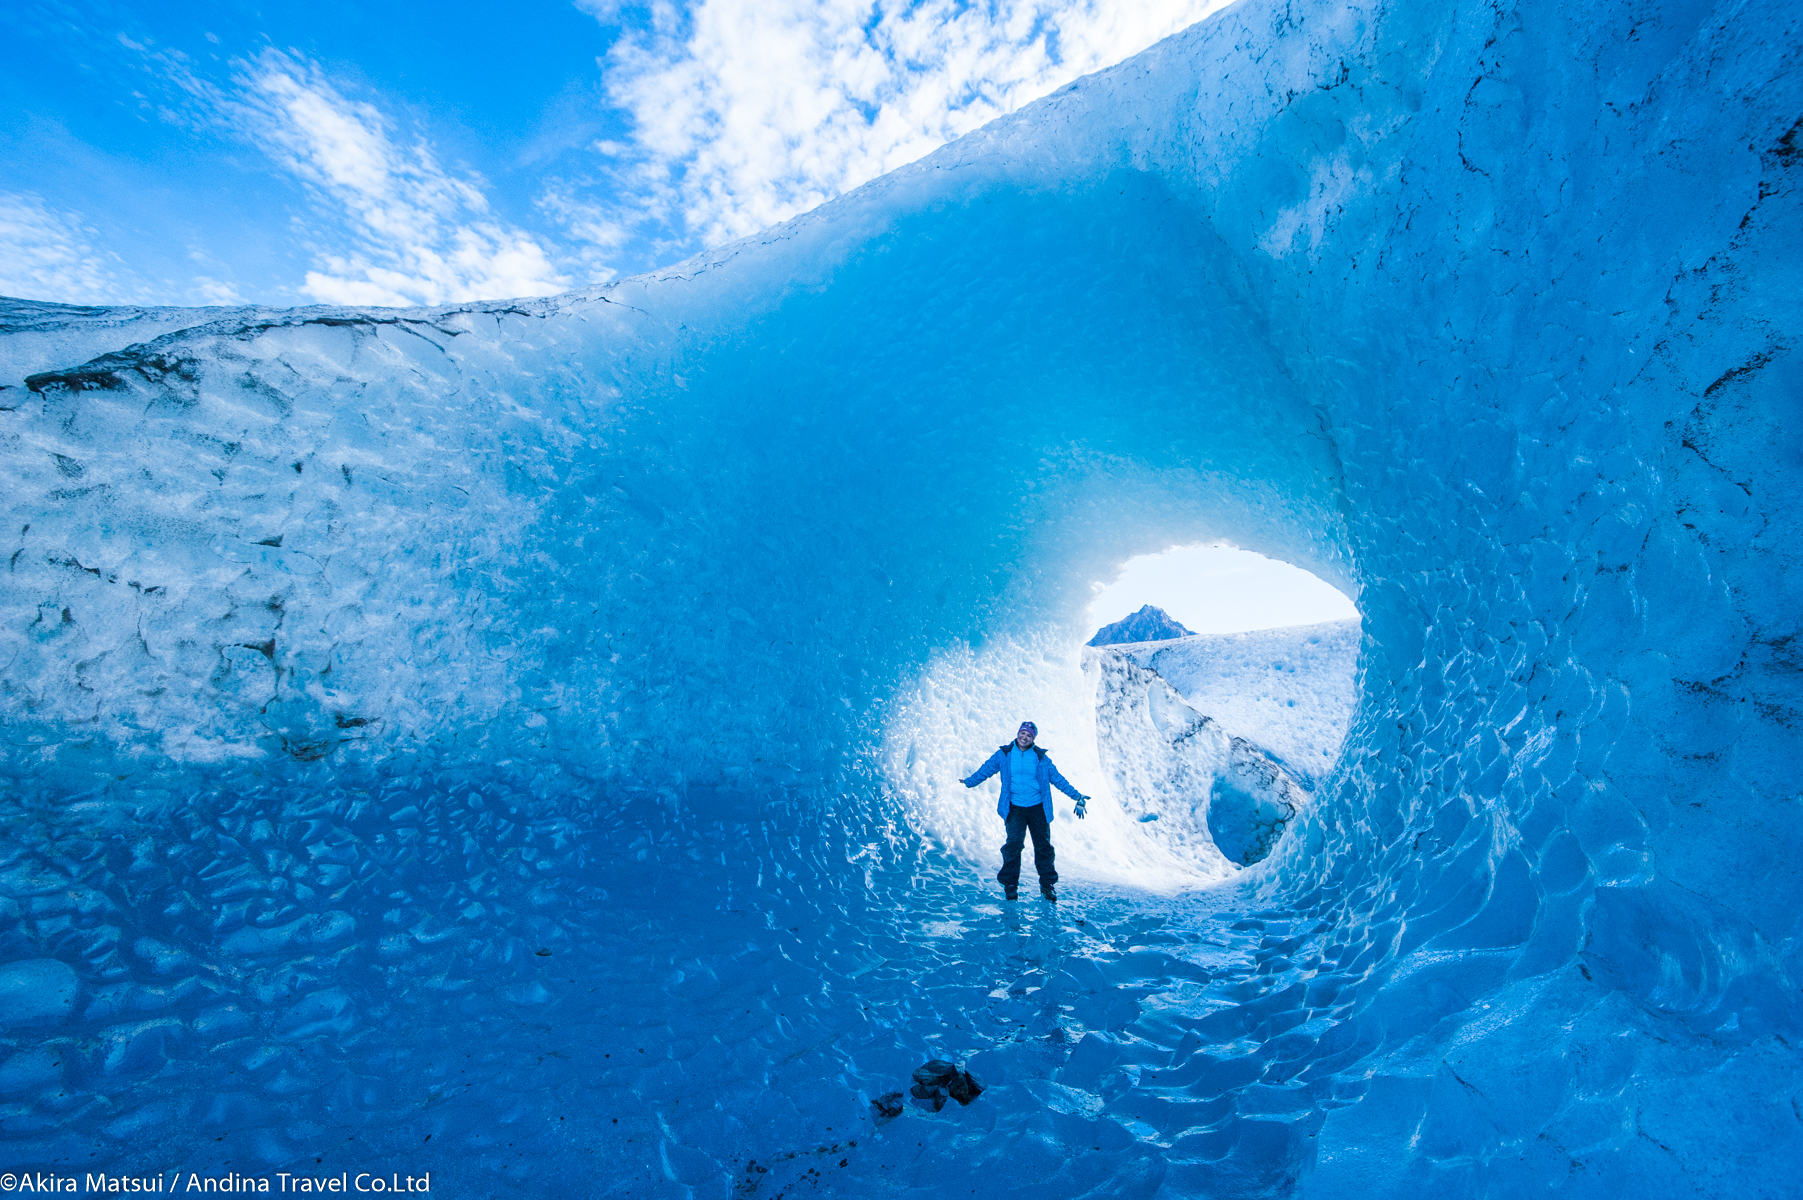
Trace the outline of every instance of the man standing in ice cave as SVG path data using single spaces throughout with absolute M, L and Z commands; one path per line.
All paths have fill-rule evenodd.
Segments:
M 1001 772 L 998 814 L 1006 821 L 1007 839 L 1002 849 L 1003 863 L 996 879 L 1004 885 L 1006 900 L 1017 900 L 1023 848 L 1026 832 L 1031 831 L 1034 848 L 1034 861 L 1044 899 L 1056 902 L 1054 854 L 1048 827 L 1054 816 L 1051 788 L 1054 784 L 1076 801 L 1076 817 L 1085 818 L 1087 796 L 1078 792 L 1060 773 L 1044 749 L 1036 745 L 1037 727 L 1031 720 L 1022 723 L 1013 742 L 1002 745 L 975 773 L 962 781 L 967 788 L 974 788 L 996 773 Z

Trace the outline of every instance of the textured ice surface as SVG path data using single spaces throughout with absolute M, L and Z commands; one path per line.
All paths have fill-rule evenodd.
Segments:
M 1261 748 L 1228 732 L 1216 721 L 1193 707 L 1154 671 L 1137 665 L 1130 656 L 1110 650 L 1085 657 L 1097 680 L 1097 739 L 1106 793 L 1139 823 L 1159 822 L 1144 833 L 1193 857 L 1211 875 L 1225 874 L 1217 850 L 1229 863 L 1249 865 L 1266 857 L 1290 821 L 1307 803 L 1306 795 L 1284 768 Z
M 426 1171 L 452 1195 L 790 1193 L 1080 1196 L 1783 1195 L 1799 1173 L 1799 582 L 1799 19 L 1794 5 L 1246 4 L 798 221 L 662 275 L 555 300 L 426 311 L 134 314 L 19 306 L 26 385 L 0 391 L 0 719 L 0 985 L 7 1169 Z M 1030 715 L 1077 787 L 1102 786 L 1094 685 L 1079 656 L 1088 583 L 1131 555 L 1221 539 L 1304 566 L 1354 595 L 1363 614 L 1358 707 L 1341 757 L 1268 859 L 1220 883 L 1123 811 L 1054 825 L 1071 900 L 1003 908 L 985 876 L 1000 833 L 988 794 L 946 788 Z M 869 1105 L 930 1057 L 959 1061 L 990 1086 L 976 1103 L 875 1125 Z
M 1245 738 L 1275 757 L 1292 774 L 1311 788 L 1337 758 L 1352 719 L 1357 698 L 1356 675 L 1360 632 L 1357 620 L 1224 634 L 1206 635 L 1117 647 L 1135 662 L 1156 672 L 1194 707 L 1220 724 L 1229 734 Z

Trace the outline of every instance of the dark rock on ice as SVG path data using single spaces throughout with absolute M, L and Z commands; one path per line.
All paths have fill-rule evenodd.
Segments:
M 872 1101 L 870 1105 L 875 1120 L 880 1124 L 900 1116 L 904 1110 L 904 1097 L 902 1092 L 895 1091 L 886 1094 Z
M 947 1099 L 947 1093 L 943 1088 L 925 1084 L 915 1084 L 909 1091 L 918 1106 L 933 1112 L 942 1111 Z
M 1099 646 L 1162 640 L 1191 636 L 1192 632 L 1168 616 L 1163 610 L 1146 604 L 1141 609 L 1121 620 L 1102 627 L 1087 644 L 1091 646 Z
M 978 1081 L 967 1072 L 959 1071 L 946 1086 L 949 1095 L 961 1105 L 967 1105 L 981 1094 L 984 1089 Z
M 935 1059 L 927 1062 L 913 1072 L 914 1084 L 910 1092 L 919 1106 L 937 1112 L 943 1108 L 948 1097 L 955 1100 L 961 1105 L 967 1105 L 985 1090 L 973 1076 L 949 1061 Z

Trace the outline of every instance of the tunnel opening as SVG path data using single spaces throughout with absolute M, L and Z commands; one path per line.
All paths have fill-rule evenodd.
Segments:
M 921 834 L 988 874 L 999 865 L 999 782 L 966 783 L 1027 719 L 1035 722 L 1043 746 L 1077 789 L 1092 796 L 1082 821 L 1068 798 L 1053 796 L 1060 873 L 1165 894 L 1211 887 L 1268 858 L 1336 763 L 1357 702 L 1358 611 L 1344 594 L 1308 571 L 1222 542 L 1180 545 L 1122 563 L 1113 582 L 1095 584 L 1081 625 L 944 648 L 931 656 L 888 713 L 883 752 L 887 779 Z M 1072 632 L 1090 633 L 1104 616 L 1111 623 L 1075 646 Z
M 1128 560 L 1112 583 L 1095 582 L 1088 622 L 1097 629 L 1082 652 L 1097 689 L 1097 756 L 1116 799 L 1153 838 L 1175 844 L 1206 840 L 1236 869 L 1267 859 L 1338 758 L 1357 702 L 1356 671 L 1359 613 L 1349 599 L 1326 581 L 1299 567 L 1223 543 L 1179 546 Z

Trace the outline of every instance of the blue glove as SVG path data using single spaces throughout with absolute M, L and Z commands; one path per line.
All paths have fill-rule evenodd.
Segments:
M 1077 800 L 1075 808 L 1075 814 L 1078 819 L 1086 819 L 1086 803 L 1089 798 L 1088 796 L 1080 796 Z

